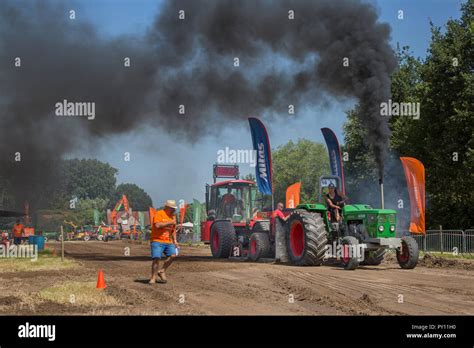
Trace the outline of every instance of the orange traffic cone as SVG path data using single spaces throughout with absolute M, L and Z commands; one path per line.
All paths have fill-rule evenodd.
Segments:
M 96 288 L 99 289 L 105 289 L 106 287 L 105 281 L 104 279 L 104 275 L 102 270 L 99 270 L 97 283 Z

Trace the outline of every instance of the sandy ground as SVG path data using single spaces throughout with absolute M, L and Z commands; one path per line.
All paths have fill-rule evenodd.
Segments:
M 327 265 L 319 267 L 298 267 L 269 263 L 257 263 L 212 259 L 208 247 L 182 247 L 178 258 L 169 271 L 167 284 L 146 284 L 150 269 L 149 246 L 133 244 L 126 241 L 100 242 L 66 242 L 66 256 L 80 263 L 79 267 L 69 270 L 0 273 L 0 314 L 97 315 L 109 314 L 186 315 L 206 314 L 215 315 L 420 315 L 437 314 L 441 315 L 474 314 L 474 268 L 469 265 L 461 267 L 437 265 L 432 262 L 419 266 L 414 270 L 402 270 L 391 259 L 379 266 L 361 267 L 354 271 L 346 271 L 336 265 Z M 115 300 L 113 305 L 82 305 L 41 300 L 37 295 L 42 289 L 67 282 L 96 282 L 98 268 L 103 269 L 107 286 L 104 292 Z M 130 256 L 125 256 L 125 248 L 130 248 Z M 49 243 L 50 248 L 56 247 L 54 243 Z

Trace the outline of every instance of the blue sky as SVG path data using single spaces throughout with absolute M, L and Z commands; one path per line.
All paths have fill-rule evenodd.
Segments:
M 242 126 L 227 130 L 217 138 L 209 138 L 191 146 L 185 142 L 181 143 L 158 130 L 144 129 L 117 137 L 104 139 L 101 146 L 78 151 L 75 156 L 96 158 L 108 162 L 119 170 L 118 181 L 136 183 L 151 195 L 155 206 L 159 206 L 161 202 L 169 198 L 191 200 L 195 198 L 203 200 L 205 183 L 212 182 L 212 164 L 216 161 L 217 151 L 226 147 L 237 149 L 247 149 L 251 147 L 251 140 L 247 123 Z M 459 18 L 461 0 L 378 0 L 372 1 L 378 10 L 381 22 L 389 23 L 392 29 L 392 45 L 408 45 L 416 56 L 424 57 L 430 41 L 430 19 L 435 25 L 443 26 L 449 18 Z M 160 8 L 161 0 L 78 0 L 77 16 L 91 22 L 106 38 L 126 34 L 142 33 L 153 21 Z M 293 120 L 275 122 L 267 126 L 272 147 L 280 146 L 291 140 L 303 138 L 324 142 L 319 128 L 331 127 L 342 141 L 342 126 L 345 120 L 344 112 L 352 107 L 353 103 L 349 101 L 344 103 L 336 103 L 325 109 L 305 110 Z M 131 152 L 131 162 L 123 162 L 123 152 Z M 248 165 L 243 165 L 240 172 L 247 173 L 253 171 Z M 398 19 L 398 10 L 403 10 L 404 19 Z M 170 152 L 161 150 L 172 147 Z

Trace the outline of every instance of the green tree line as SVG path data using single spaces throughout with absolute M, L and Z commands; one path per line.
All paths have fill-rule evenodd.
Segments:
M 78 225 L 94 224 L 94 214 L 99 213 L 99 221 L 106 221 L 106 210 L 114 207 L 124 193 L 126 196 L 133 211 L 146 210 L 152 205 L 152 199 L 144 190 L 135 184 L 129 183 L 124 183 L 117 185 L 117 178 L 118 170 L 107 163 L 94 159 L 67 159 L 60 162 L 57 167 L 51 184 L 45 187 L 33 210 L 35 214 L 35 222 L 45 229 L 54 229 L 65 220 Z M 12 194 L 5 185 L 0 185 L 3 195 L 4 202 L 9 200 Z
M 392 75 L 392 102 L 405 102 L 420 103 L 420 114 L 418 119 L 404 116 L 393 116 L 390 120 L 391 135 L 390 142 L 390 150 L 393 161 L 400 156 L 415 157 L 424 164 L 426 173 L 427 228 L 438 228 L 440 224 L 445 228 L 474 228 L 474 195 L 472 189 L 474 185 L 474 60 L 474 34 L 473 1 L 467 1 L 461 8 L 462 14 L 459 20 L 450 19 L 447 23 L 444 30 L 431 24 L 431 40 L 427 55 L 424 59 L 416 58 L 410 53 L 409 47 L 398 47 L 397 52 L 400 68 Z M 359 126 L 356 108 L 348 113 L 348 120 L 345 126 L 345 143 L 351 159 L 347 167 L 349 178 L 348 189 L 359 194 L 360 188 L 373 185 L 375 177 L 371 150 L 364 142 L 365 130 Z M 397 175 L 400 176 L 401 164 L 398 164 Z
M 389 144 L 389 155 L 385 170 L 386 205 L 391 208 L 397 208 L 402 219 L 406 223 L 409 218 L 409 199 L 404 175 L 399 156 L 415 157 L 424 164 L 426 173 L 426 214 L 427 228 L 438 228 L 440 224 L 444 228 L 459 229 L 474 228 L 474 44 L 474 21 L 473 14 L 474 2 L 468 1 L 461 6 L 460 20 L 449 19 L 444 30 L 431 24 L 431 42 L 425 59 L 415 58 L 410 52 L 409 47 L 398 47 L 396 52 L 399 62 L 399 69 L 392 75 L 392 102 L 407 103 L 420 103 L 420 117 L 392 116 L 388 122 L 392 132 Z M 302 182 L 302 201 L 314 201 L 319 176 L 329 173 L 327 153 L 323 145 L 307 140 L 300 140 L 296 143 L 291 142 L 273 150 L 275 200 L 284 201 L 287 186 L 298 181 Z M 380 198 L 377 173 L 372 150 L 366 143 L 367 134 L 357 118 L 358 106 L 347 112 L 347 120 L 344 126 L 344 144 L 342 150 L 348 152 L 349 160 L 344 163 L 346 183 L 346 190 L 352 201 L 379 206 Z

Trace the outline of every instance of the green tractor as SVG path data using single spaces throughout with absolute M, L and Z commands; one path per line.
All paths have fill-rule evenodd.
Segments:
M 398 262 L 402 269 L 412 269 L 416 267 L 419 255 L 418 245 L 412 237 L 406 236 L 400 238 L 396 237 L 396 211 L 389 209 L 375 209 L 368 205 L 360 204 L 346 204 L 342 209 L 339 223 L 329 213 L 324 200 L 327 188 L 331 183 L 337 188 L 341 187 L 340 177 L 334 176 L 324 176 L 320 178 L 319 203 L 311 204 L 299 204 L 291 214 L 286 223 L 286 252 L 291 263 L 295 265 L 319 265 L 329 258 L 336 258 L 341 260 L 345 269 L 352 270 L 361 265 L 377 265 L 381 263 L 387 249 L 395 249 Z

